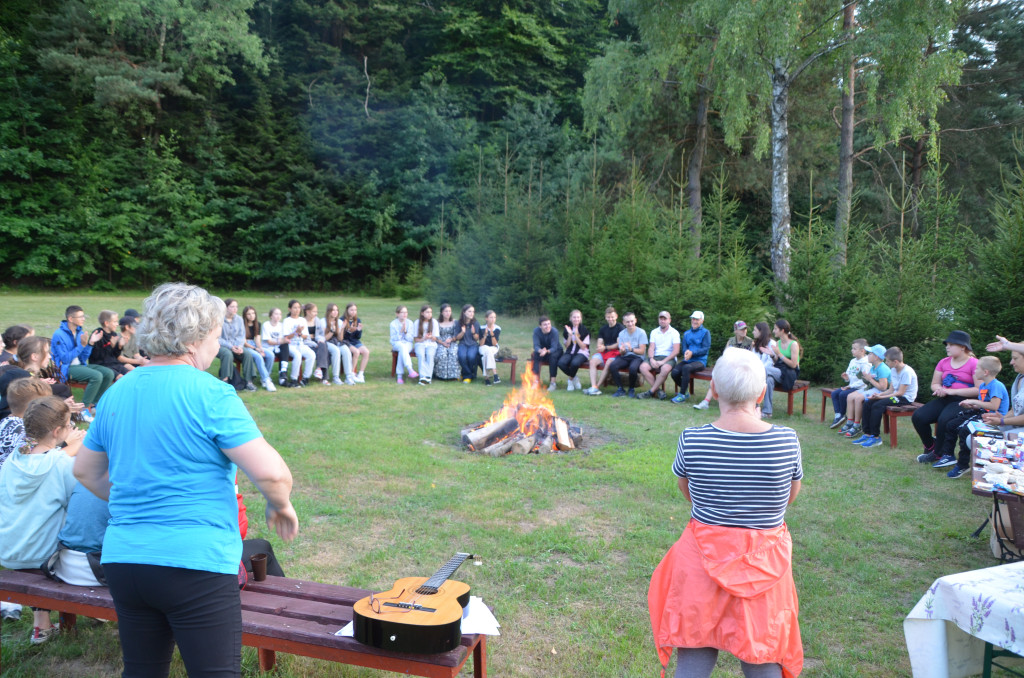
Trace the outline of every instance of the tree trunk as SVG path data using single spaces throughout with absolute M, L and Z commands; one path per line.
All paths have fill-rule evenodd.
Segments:
M 910 203 L 910 222 L 911 232 L 916 236 L 919 232 L 918 208 L 920 200 L 927 147 L 927 134 L 917 139 L 911 159 L 910 178 L 910 190 L 911 194 Z
M 791 250 L 790 240 L 791 216 L 788 185 L 788 95 L 790 83 L 788 68 L 781 59 L 776 59 L 773 64 L 771 114 L 772 190 L 772 208 L 771 259 L 772 269 L 776 279 L 783 283 L 788 282 Z
M 841 111 L 837 208 L 835 227 L 836 250 L 835 262 L 842 267 L 846 262 L 846 253 L 847 235 L 851 213 L 853 186 L 852 181 L 855 96 L 856 56 L 851 56 L 841 94 Z M 854 18 L 857 2 L 849 2 L 844 11 L 844 32 L 851 36 L 855 23 Z
M 700 257 L 700 239 L 699 235 L 702 223 L 702 200 L 701 175 L 707 140 L 707 126 L 709 99 L 710 93 L 702 82 L 698 87 L 695 139 L 693 151 L 690 158 L 687 170 L 687 196 L 692 217 L 691 232 L 695 241 L 695 255 Z

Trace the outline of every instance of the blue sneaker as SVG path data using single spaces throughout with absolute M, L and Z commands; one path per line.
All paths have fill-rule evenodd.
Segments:
M 859 445 L 867 440 L 868 440 L 872 437 L 863 433 L 859 438 L 853 439 L 850 441 L 852 444 Z
M 957 461 L 956 457 L 952 455 L 944 455 L 935 462 L 932 466 L 932 468 L 942 468 L 955 465 Z
M 966 475 L 970 475 L 970 468 L 968 467 L 963 468 L 959 466 L 954 466 L 947 474 L 947 478 L 959 478 Z
M 634 388 L 630 388 L 627 394 L 629 398 L 637 398 L 637 396 Z
M 869 436 L 868 439 L 861 443 L 861 446 L 865 448 L 869 448 L 878 446 L 882 445 L 882 441 L 880 437 L 876 436 Z
M 682 392 L 671 398 L 671 402 L 678 404 L 684 403 L 689 397 L 687 393 Z
M 626 390 L 621 387 L 619 387 L 612 395 L 612 397 L 621 397 L 626 396 Z

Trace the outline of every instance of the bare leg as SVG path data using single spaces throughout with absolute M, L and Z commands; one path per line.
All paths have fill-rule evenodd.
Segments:
M 667 364 L 662 365 L 652 387 L 651 391 L 657 393 L 659 389 L 663 388 L 663 386 L 671 372 L 672 366 Z

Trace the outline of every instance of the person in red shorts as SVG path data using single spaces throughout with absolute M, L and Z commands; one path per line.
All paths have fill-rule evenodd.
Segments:
M 618 336 L 626 327 L 618 321 L 618 314 L 613 306 L 607 306 L 605 313 L 606 325 L 599 330 L 597 343 L 589 361 L 589 368 L 591 387 L 582 392 L 587 395 L 601 395 L 600 386 L 607 380 L 608 374 L 607 367 L 615 357 L 619 356 Z M 598 368 L 603 368 L 599 378 L 598 376 Z

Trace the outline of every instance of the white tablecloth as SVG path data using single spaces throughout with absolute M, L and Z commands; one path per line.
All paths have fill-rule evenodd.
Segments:
M 1024 656 L 1024 561 L 1005 565 L 946 576 L 935 581 L 904 621 L 904 630 L 914 678 L 962 678 L 981 673 L 985 641 Z

